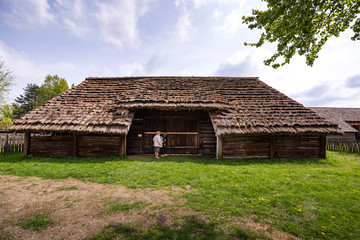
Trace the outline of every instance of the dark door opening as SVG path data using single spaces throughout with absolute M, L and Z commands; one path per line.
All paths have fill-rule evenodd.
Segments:
M 210 155 L 215 154 L 216 140 L 214 132 L 208 113 L 203 111 L 159 111 L 141 110 L 136 112 L 134 119 L 127 138 L 127 153 L 132 154 L 153 153 L 152 145 L 153 141 L 152 140 L 157 131 L 161 131 L 163 133 L 167 132 L 167 141 L 166 154 L 202 154 Z

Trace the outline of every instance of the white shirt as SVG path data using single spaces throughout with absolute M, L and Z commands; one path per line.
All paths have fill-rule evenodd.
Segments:
M 160 135 L 155 135 L 153 138 L 153 146 L 156 147 L 162 147 L 162 139 Z

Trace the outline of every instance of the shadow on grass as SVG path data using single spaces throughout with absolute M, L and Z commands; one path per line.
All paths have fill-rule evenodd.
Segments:
M 217 228 L 215 223 L 211 222 L 210 223 L 200 220 L 193 216 L 187 218 L 185 222 L 181 224 L 175 224 L 172 226 L 168 226 L 160 222 L 147 229 L 141 229 L 131 226 L 117 223 L 113 223 L 103 228 L 101 232 L 94 236 L 87 239 L 88 240 L 97 240 L 126 239 L 136 240 L 145 239 L 179 239 L 183 240 L 194 239 L 268 239 L 266 236 L 257 234 L 249 230 L 243 230 L 237 229 L 230 232 L 225 232 L 222 230 Z
M 10 153 L 6 155 L 2 155 L 0 162 L 7 162 L 11 163 L 22 162 L 54 163 L 84 164 L 102 163 L 111 162 L 118 162 L 122 161 L 131 162 L 149 162 L 147 163 L 156 162 L 163 162 L 186 163 L 192 163 L 208 165 L 223 165 L 234 166 L 247 165 L 264 164 L 268 165 L 279 164 L 326 164 L 326 161 L 320 158 L 299 158 L 285 159 L 281 158 L 275 159 L 269 160 L 271 159 L 218 159 L 209 157 L 193 156 L 172 156 L 164 157 L 157 159 L 151 156 L 141 156 L 137 157 L 131 156 L 131 158 L 123 157 L 101 158 L 67 158 L 45 157 L 38 157 L 30 156 L 26 157 L 22 156 L 22 153 Z

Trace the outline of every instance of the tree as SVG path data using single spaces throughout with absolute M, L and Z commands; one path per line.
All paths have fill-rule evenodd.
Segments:
M 0 104 L 1 106 L 4 102 L 5 94 L 10 90 L 9 86 L 10 87 L 12 83 L 14 78 L 10 70 L 8 70 L 5 66 L 4 61 L 0 61 Z
M 40 106 L 40 99 L 38 91 L 39 90 L 39 86 L 35 84 L 28 84 L 24 90 L 24 94 L 22 96 L 22 94 L 14 100 L 14 103 L 12 104 L 13 110 L 13 117 L 15 118 L 19 118 L 26 114 L 28 112 L 34 109 L 39 106 Z
M 20 118 L 28 112 L 40 106 L 52 98 L 56 96 L 69 89 L 68 85 L 65 79 L 61 78 L 56 75 L 52 76 L 48 74 L 45 78 L 44 83 L 40 87 L 35 84 L 28 84 L 24 90 L 24 94 L 16 98 L 12 104 L 13 110 L 13 114 L 14 118 Z
M 360 40 L 360 0 L 354 0 L 262 0 L 267 2 L 268 10 L 262 11 L 253 9 L 252 16 L 243 16 L 243 23 L 248 24 L 248 29 L 259 29 L 263 30 L 257 43 L 243 43 L 246 45 L 260 47 L 267 41 L 272 43 L 277 41 L 277 52 L 268 59 L 264 61 L 265 65 L 270 65 L 275 68 L 288 64 L 296 52 L 300 55 L 305 55 L 307 65 L 312 66 L 322 47 L 330 37 L 337 37 L 348 28 L 352 29 L 354 34 L 351 38 L 353 41 Z M 281 56 L 284 62 L 279 63 L 275 61 Z
M 58 96 L 60 94 L 65 91 L 69 90 L 69 86 L 64 78 L 61 78 L 57 75 L 51 76 L 50 74 L 45 77 L 44 83 L 43 83 L 38 90 L 40 100 L 39 102 L 41 106 L 43 104 L 54 97 Z
M 13 116 L 12 107 L 9 105 L 2 105 L 0 108 L 0 129 L 7 129 L 11 127 L 13 123 L 12 120 Z

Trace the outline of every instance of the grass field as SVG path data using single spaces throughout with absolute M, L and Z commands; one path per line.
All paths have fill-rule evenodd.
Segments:
M 168 157 L 157 160 L 153 158 L 144 158 L 80 159 L 24 157 L 20 154 L 10 154 L 0 156 L 0 175 L 36 176 L 46 179 L 64 179 L 69 177 L 85 181 L 110 184 L 118 184 L 131 188 L 145 188 L 168 189 L 175 185 L 184 189 L 176 198 L 185 198 L 186 202 L 178 205 L 178 207 L 188 208 L 203 214 L 214 223 L 226 227 L 236 220 L 244 218 L 269 225 L 275 229 L 290 233 L 298 237 L 308 239 L 360 239 L 360 154 L 328 152 L 326 159 L 289 159 L 261 160 L 257 159 L 235 160 L 214 159 L 194 157 Z M 109 234 L 108 229 L 103 229 L 104 234 Z

